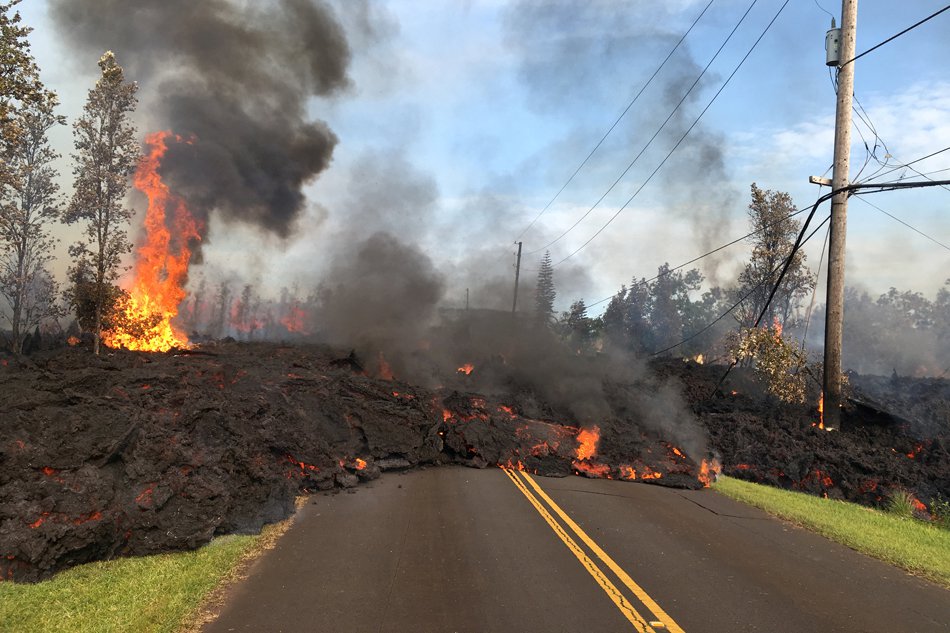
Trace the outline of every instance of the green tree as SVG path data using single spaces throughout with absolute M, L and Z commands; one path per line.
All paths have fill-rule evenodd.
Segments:
M 698 270 L 692 269 L 688 271 L 671 271 L 668 263 L 664 263 L 658 269 L 656 278 L 650 286 L 651 305 L 649 318 L 653 332 L 654 344 L 657 349 L 664 349 L 683 340 L 684 336 L 684 327 L 691 308 L 691 294 L 699 290 L 703 281 L 703 277 Z
M 554 323 L 555 317 L 554 303 L 556 298 L 556 293 L 550 252 L 546 251 L 541 261 L 539 269 L 535 291 L 535 318 L 538 323 L 548 326 Z
M 587 307 L 583 299 L 573 302 L 569 311 L 564 314 L 563 324 L 566 337 L 575 351 L 585 351 L 590 348 L 595 335 L 594 320 L 588 316 Z
M 0 295 L 8 302 L 9 310 L 6 314 L 12 330 L 12 352 L 20 354 L 25 336 L 29 331 L 48 319 L 63 315 L 57 301 L 60 289 L 49 273 L 48 264 L 53 260 L 52 251 L 56 242 L 50 235 L 50 226 L 61 214 L 59 190 L 53 165 L 59 155 L 49 146 L 48 133 L 54 126 L 66 124 L 64 118 L 55 114 L 56 98 L 52 92 L 43 92 L 40 98 L 26 102 L 19 113 L 18 124 L 20 131 L 12 145 L 6 146 L 4 154 L 5 166 L 14 177 L 4 186 L 0 187 L 0 272 Z
M 788 193 L 759 189 L 754 182 L 751 186 L 752 200 L 748 208 L 748 215 L 754 236 L 750 238 L 753 248 L 750 259 L 739 276 L 736 298 L 752 293 L 737 309 L 736 317 L 744 327 L 751 327 L 765 307 L 772 289 L 776 285 L 784 263 L 792 252 L 793 246 L 801 227 L 800 222 L 788 216 L 796 210 Z M 815 279 L 805 264 L 806 256 L 800 249 L 795 254 L 783 280 L 765 312 L 764 323 L 769 324 L 777 322 L 785 325 L 797 308 L 800 300 L 814 288 Z
M 123 69 L 117 62 L 114 54 L 110 50 L 99 59 L 101 75 L 94 88 L 90 90 L 83 114 L 74 126 L 75 150 L 74 193 L 63 219 L 68 223 L 85 222 L 85 238 L 69 248 L 76 267 L 82 266 L 91 273 L 94 286 L 95 319 L 93 327 L 94 351 L 98 355 L 110 284 L 118 278 L 122 256 L 132 250 L 127 231 L 133 211 L 123 205 L 130 178 L 140 158 L 140 149 L 135 137 L 136 129 L 129 118 L 137 104 L 137 85 L 133 82 L 126 82 Z
M 22 20 L 20 13 L 12 10 L 22 0 L 12 0 L 0 3 L 0 141 L 3 145 L 4 154 L 11 148 L 19 146 L 24 131 L 21 124 L 20 111 L 30 104 L 42 99 L 43 89 L 38 76 L 38 70 L 31 53 L 27 37 L 32 29 L 21 24 Z M 7 157 L 3 156 L 0 162 L 0 187 L 15 185 L 17 178 L 16 170 L 8 163 Z

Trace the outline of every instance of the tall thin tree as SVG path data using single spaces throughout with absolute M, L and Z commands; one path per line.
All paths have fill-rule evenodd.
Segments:
M 554 321 L 555 315 L 554 304 L 556 297 L 556 291 L 554 283 L 553 268 L 550 252 L 546 251 L 540 263 L 535 291 L 535 318 L 539 324 L 549 325 Z
M 85 222 L 85 238 L 70 247 L 70 253 L 75 262 L 74 271 L 84 269 L 92 271 L 94 287 L 94 352 L 98 355 L 103 325 L 103 318 L 111 292 L 111 284 L 118 278 L 122 256 L 132 250 L 127 231 L 133 211 L 123 205 L 131 177 L 141 156 L 135 128 L 130 117 L 137 104 L 137 85 L 133 82 L 126 82 L 123 70 L 110 50 L 100 58 L 101 77 L 89 92 L 83 115 L 74 125 L 75 154 L 74 193 L 64 218 L 67 223 Z
M 11 350 L 20 354 L 26 333 L 46 320 L 60 316 L 62 312 L 58 304 L 58 286 L 48 271 L 56 241 L 50 235 L 50 225 L 61 215 L 60 199 L 54 163 L 60 156 L 49 145 L 48 132 L 57 125 L 65 125 L 65 119 L 54 112 L 58 100 L 52 92 L 45 92 L 40 98 L 25 103 L 19 117 L 20 132 L 12 145 L 7 146 L 4 155 L 6 166 L 14 176 L 8 185 L 0 188 L 0 244 L 4 248 L 0 255 L 0 295 L 8 302 L 9 311 L 6 315 L 12 330 Z

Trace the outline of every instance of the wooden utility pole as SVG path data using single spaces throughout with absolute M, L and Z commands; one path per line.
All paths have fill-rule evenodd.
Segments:
M 841 351 L 843 321 L 847 208 L 848 192 L 841 192 L 832 197 L 825 330 L 823 391 L 824 405 L 824 426 L 829 431 L 841 429 L 840 418 L 842 399 L 842 374 Z M 839 60 L 838 64 L 836 118 L 832 191 L 839 190 L 849 185 L 852 106 L 854 79 L 854 59 L 856 51 L 857 0 L 842 0 L 842 5 Z
M 516 265 L 513 305 L 512 310 L 512 314 L 514 315 L 516 311 L 518 295 L 518 290 L 520 275 L 520 270 L 522 251 L 522 242 L 517 242 L 518 247 Z

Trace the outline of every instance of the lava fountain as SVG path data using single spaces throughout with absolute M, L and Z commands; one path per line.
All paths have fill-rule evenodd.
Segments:
M 108 346 L 144 351 L 166 351 L 174 347 L 188 346 L 188 337 L 171 323 L 186 295 L 185 285 L 191 256 L 190 242 L 200 239 L 200 224 L 192 215 L 181 197 L 173 193 L 162 179 L 159 170 L 170 140 L 177 143 L 192 143 L 168 131 L 160 131 L 148 135 L 145 140 L 147 150 L 134 175 L 134 186 L 148 198 L 148 208 L 144 222 L 145 238 L 136 250 L 131 287 L 121 303 L 116 327 L 103 333 L 103 341 Z

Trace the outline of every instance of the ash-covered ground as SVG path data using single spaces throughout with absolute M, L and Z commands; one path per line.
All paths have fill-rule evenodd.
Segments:
M 947 418 L 919 415 L 942 409 L 950 399 L 947 383 L 904 379 L 873 385 L 877 404 L 852 406 L 845 417 L 846 433 L 828 433 L 814 428 L 815 412 L 743 393 L 732 395 L 733 382 L 710 399 L 723 369 L 677 360 L 661 361 L 618 380 L 596 370 L 597 358 L 583 361 L 577 376 L 595 376 L 603 402 L 596 421 L 507 371 L 504 358 L 491 358 L 451 373 L 426 389 L 389 378 L 386 362 L 315 345 L 224 343 L 164 354 L 111 351 L 98 358 L 82 347 L 44 351 L 28 358 L 0 357 L 0 572 L 5 580 L 36 581 L 75 564 L 113 557 L 194 548 L 220 534 L 252 531 L 292 514 L 295 495 L 353 486 L 386 470 L 454 462 L 482 468 L 509 465 L 552 477 L 578 474 L 684 487 L 703 486 L 702 460 L 718 454 L 727 474 L 875 505 L 892 486 L 905 486 L 925 502 L 938 494 L 950 497 Z M 879 410 L 914 403 L 902 419 Z

